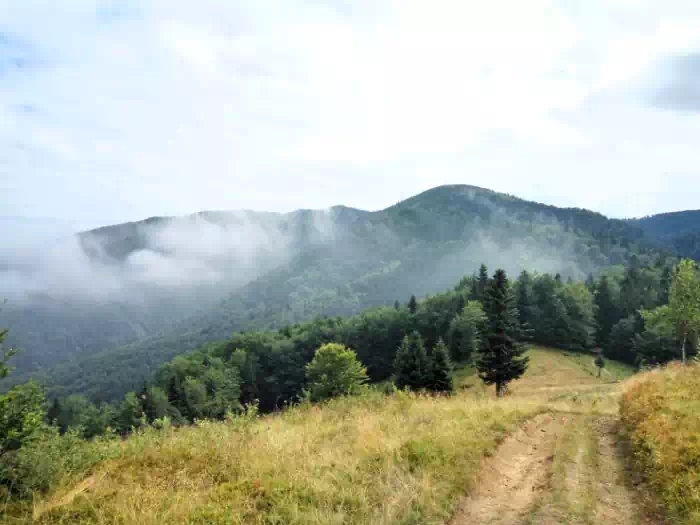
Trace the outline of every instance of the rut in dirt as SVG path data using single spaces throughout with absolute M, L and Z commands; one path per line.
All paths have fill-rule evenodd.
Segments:
M 503 442 L 494 455 L 485 462 L 475 488 L 461 505 L 450 525 L 563 524 L 575 524 L 655 525 L 661 522 L 649 513 L 637 490 L 631 485 L 625 450 L 621 443 L 617 419 L 609 417 L 598 417 L 568 414 L 543 414 L 528 422 Z

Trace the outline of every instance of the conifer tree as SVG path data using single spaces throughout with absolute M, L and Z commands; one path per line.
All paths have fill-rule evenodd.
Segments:
M 397 299 L 394 303 L 394 306 L 395 310 L 399 310 L 400 308 L 400 304 L 398 300 Z
M 497 270 L 483 299 L 484 310 L 487 317 L 485 333 L 482 338 L 478 363 L 479 376 L 487 385 L 495 384 L 497 395 L 502 397 L 509 382 L 522 376 L 527 369 L 529 358 L 524 355 L 526 348 L 518 342 L 519 334 L 519 322 L 515 300 L 510 288 L 510 284 L 503 269 Z
M 415 314 L 417 310 L 417 301 L 415 295 L 412 295 L 409 300 L 408 305 L 409 312 L 412 314 Z
M 430 361 L 430 373 L 427 388 L 435 392 L 450 392 L 453 388 L 451 373 L 452 368 L 447 347 L 441 338 L 439 339 L 432 353 Z
M 472 278 L 469 296 L 469 300 L 478 300 L 479 298 L 479 283 L 477 278 L 475 274 Z
M 430 368 L 429 361 L 425 350 L 423 341 L 420 335 L 415 331 L 405 337 L 396 355 L 394 363 L 395 375 L 395 383 L 398 388 L 404 388 L 408 387 L 414 390 L 425 388 L 429 378 Z
M 611 291 L 607 276 L 602 276 L 595 295 L 594 300 L 596 307 L 596 317 L 597 329 L 596 340 L 598 345 L 603 348 L 607 348 L 613 326 L 620 320 L 620 315 Z
M 481 264 L 479 269 L 478 286 L 478 299 L 483 299 L 489 284 L 488 270 L 485 264 Z
M 531 335 L 534 323 L 532 289 L 532 281 L 529 273 L 524 269 L 520 275 L 518 282 L 517 293 L 517 301 L 518 317 L 520 322 L 521 336 L 522 339 L 528 339 Z

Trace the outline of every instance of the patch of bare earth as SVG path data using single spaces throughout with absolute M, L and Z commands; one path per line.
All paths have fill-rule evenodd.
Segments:
M 537 417 L 527 423 L 502 443 L 495 455 L 486 461 L 473 494 L 463 502 L 451 525 L 492 524 L 513 524 L 521 520 L 537 500 L 540 493 L 547 489 L 551 475 L 551 464 L 557 436 L 566 423 L 566 416 L 554 416 L 548 413 Z
M 475 490 L 461 505 L 450 525 L 485 525 L 530 524 L 547 525 L 570 524 L 658 525 L 662 521 L 653 513 L 632 479 L 626 450 L 619 434 L 619 425 L 616 418 L 585 416 L 566 414 L 546 414 L 533 419 L 504 441 L 494 455 L 485 462 Z

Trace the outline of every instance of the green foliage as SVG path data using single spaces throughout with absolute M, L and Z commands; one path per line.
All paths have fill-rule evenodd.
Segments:
M 426 387 L 430 373 L 430 363 L 425 349 L 423 340 L 418 332 L 413 332 L 405 337 L 399 348 L 394 362 L 395 380 L 395 385 L 401 389 L 409 388 L 413 390 L 419 390 Z
M 480 302 L 476 301 L 469 301 L 458 315 L 451 321 L 448 338 L 451 358 L 456 362 L 461 363 L 469 362 L 478 349 L 480 344 L 480 332 L 483 327 L 486 317 Z
M 430 372 L 426 388 L 434 392 L 451 392 L 453 389 L 453 383 L 451 374 L 452 368 L 447 347 L 441 338 L 433 349 L 430 358 Z
M 495 274 L 492 281 L 484 296 L 484 309 L 487 319 L 487 323 L 481 343 L 479 359 L 477 363 L 480 378 L 487 384 L 495 384 L 498 397 L 502 395 L 509 382 L 522 376 L 527 368 L 529 358 L 524 356 L 525 348 L 518 341 L 520 330 L 516 304 L 505 271 L 498 269 Z
M 322 346 L 317 350 L 313 359 L 306 367 L 306 375 L 309 398 L 313 401 L 318 401 L 328 399 L 342 395 L 349 395 L 358 393 L 361 387 L 368 379 L 366 370 L 358 360 L 355 352 L 347 349 L 341 344 L 329 343 Z
M 0 458 L 10 452 L 18 449 L 35 439 L 45 424 L 47 404 L 45 393 L 37 383 L 30 382 L 12 388 L 7 394 L 0 396 Z
M 596 337 L 598 344 L 602 347 L 606 347 L 609 342 L 610 335 L 614 325 L 619 321 L 620 315 L 609 282 L 608 277 L 604 275 L 601 278 L 594 297 L 596 308 L 596 316 L 597 332 Z
M 411 296 L 408 303 L 408 307 L 409 311 L 411 314 L 415 314 L 417 309 L 417 301 L 415 295 L 411 295 Z
M 4 343 L 8 333 L 9 329 L 0 330 L 0 350 L 3 352 L 0 356 L 0 379 L 1 379 L 7 376 L 11 370 L 7 363 L 11 357 L 13 357 L 17 352 L 17 350 L 12 348 L 4 348 Z
M 614 325 L 611 331 L 608 344 L 604 349 L 605 356 L 614 360 L 634 364 L 637 359 L 634 351 L 635 345 L 635 336 L 638 332 L 637 327 L 637 320 L 633 314 L 629 317 L 622 319 Z

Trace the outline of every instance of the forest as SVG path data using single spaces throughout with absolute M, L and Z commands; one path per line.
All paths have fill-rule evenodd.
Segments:
M 0 384 L 0 391 L 33 377 L 45 384 L 52 396 L 63 397 L 79 393 L 97 401 L 115 402 L 131 390 L 136 391 L 164 364 L 175 357 L 242 331 L 274 331 L 319 317 L 362 316 L 367 309 L 390 306 L 398 298 L 405 302 L 411 293 L 423 297 L 444 291 L 482 261 L 492 268 L 503 267 L 513 278 L 523 269 L 561 275 L 563 280 L 585 280 L 587 275 L 629 264 L 634 255 L 645 267 L 666 253 L 637 224 L 609 218 L 587 210 L 549 206 L 471 186 L 444 186 L 433 189 L 375 213 L 338 206 L 326 211 L 302 210 L 288 214 L 209 212 L 186 217 L 160 218 L 99 229 L 81 234 L 76 266 L 86 272 L 72 277 L 91 293 L 122 282 L 124 276 L 135 280 L 133 260 L 160 261 L 147 267 L 149 280 L 163 280 L 162 262 L 169 268 L 187 267 L 195 253 L 199 270 L 178 276 L 177 286 L 158 287 L 152 281 L 125 296 L 100 298 L 54 297 L 55 289 L 33 297 L 27 305 L 10 299 L 3 313 L 3 323 L 12 328 L 7 341 L 24 349 L 13 361 L 17 372 Z M 223 278 L 207 283 L 200 280 L 213 272 Z M 242 246 L 239 240 L 251 238 L 256 242 Z M 240 253 L 252 253 L 248 260 L 240 260 Z M 63 273 L 51 282 L 64 281 Z

